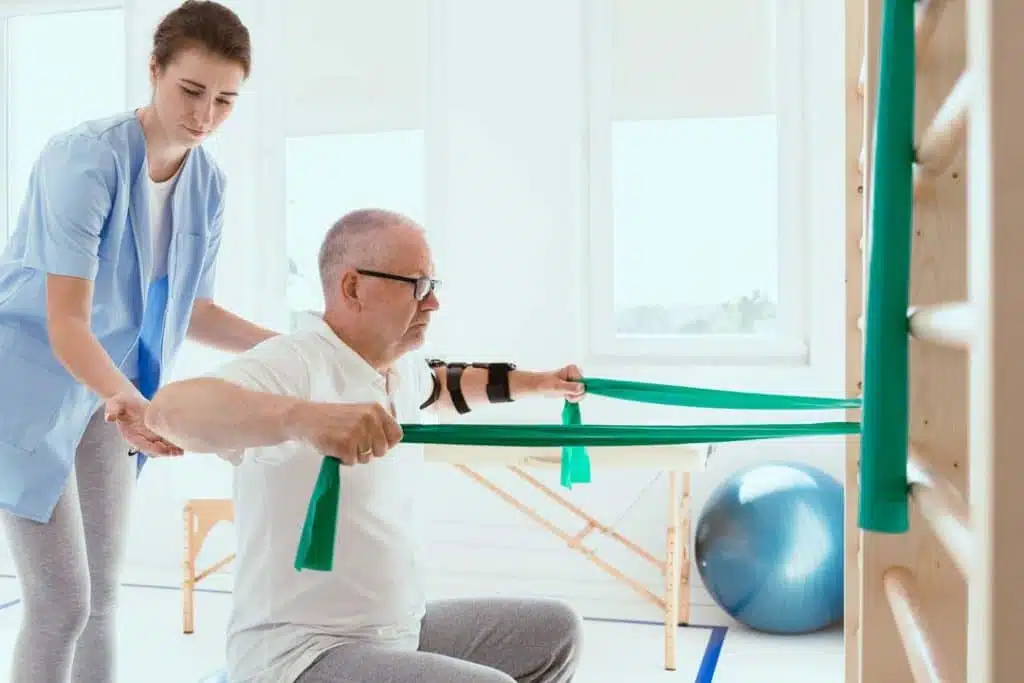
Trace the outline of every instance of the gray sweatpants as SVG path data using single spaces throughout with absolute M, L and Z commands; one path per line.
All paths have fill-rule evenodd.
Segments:
M 422 624 L 419 650 L 412 652 L 361 644 L 345 644 L 329 650 L 298 678 L 298 683 L 496 683 L 571 683 L 578 664 L 582 643 L 581 619 L 564 604 L 551 600 L 485 598 L 441 601 L 429 603 Z
M 116 602 L 128 528 L 128 510 L 134 482 L 135 458 L 127 456 L 129 446 L 115 425 L 104 422 L 102 407 L 92 418 L 77 449 L 74 470 L 49 522 L 43 524 L 3 512 L 0 516 L 21 585 L 23 616 L 15 643 L 9 683 L 115 683 Z

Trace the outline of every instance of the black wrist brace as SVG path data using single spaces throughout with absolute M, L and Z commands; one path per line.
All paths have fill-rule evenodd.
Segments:
M 433 369 L 445 367 L 445 384 L 454 407 L 459 414 L 469 413 L 471 409 L 466 400 L 462 391 L 461 382 L 463 372 L 467 367 L 480 368 L 486 368 L 488 372 L 486 387 L 486 393 L 489 403 L 504 403 L 512 401 L 509 378 L 509 373 L 516 368 L 515 364 L 502 362 L 476 362 L 472 363 L 458 362 L 449 363 L 438 359 L 430 359 L 427 364 Z M 434 378 L 434 389 L 431 396 L 421 407 L 425 407 L 437 401 L 440 395 L 440 386 L 435 373 Z

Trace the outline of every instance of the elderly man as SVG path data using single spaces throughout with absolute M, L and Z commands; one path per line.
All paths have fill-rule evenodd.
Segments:
M 504 363 L 478 367 L 430 362 L 416 354 L 438 304 L 431 254 L 422 228 L 404 216 L 381 210 L 360 210 L 345 216 L 328 231 L 318 259 L 327 308 L 307 329 L 276 337 L 233 359 L 211 375 L 169 384 L 154 397 L 146 421 L 152 430 L 189 451 L 217 453 L 234 464 L 237 552 L 234 602 L 228 636 L 228 674 L 232 683 L 510 683 L 569 683 L 575 674 L 581 646 L 581 621 L 569 607 L 552 600 L 483 598 L 431 602 L 425 599 L 416 498 L 423 481 L 423 447 L 401 443 L 401 423 L 420 423 L 422 412 L 446 406 L 464 414 L 476 404 L 541 395 L 579 400 L 584 392 L 574 366 L 551 372 L 526 372 Z M 324 454 L 353 466 L 343 468 L 334 570 L 296 572 L 293 561 L 306 509 Z

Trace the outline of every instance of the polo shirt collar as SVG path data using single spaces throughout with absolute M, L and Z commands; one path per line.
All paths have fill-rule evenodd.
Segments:
M 383 373 L 379 371 L 371 365 L 338 336 L 336 332 L 328 325 L 321 314 L 310 313 L 307 325 L 335 349 L 341 362 L 348 372 L 353 373 L 353 379 L 378 387 L 384 394 L 393 394 L 399 386 L 399 374 L 392 368 Z

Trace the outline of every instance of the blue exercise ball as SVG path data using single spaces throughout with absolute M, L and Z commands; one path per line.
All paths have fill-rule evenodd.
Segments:
M 755 630 L 783 634 L 801 634 L 820 630 L 838 622 L 843 617 L 844 547 L 844 505 L 842 484 L 821 470 L 803 464 L 771 462 L 744 467 L 731 475 L 712 492 L 696 523 L 694 555 L 700 577 L 716 603 L 733 618 Z
M 228 678 L 225 669 L 206 676 L 198 683 L 228 683 Z

